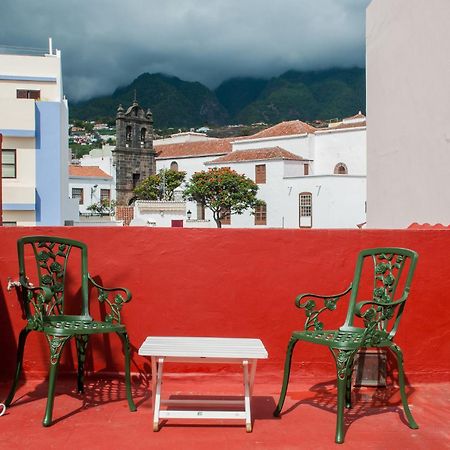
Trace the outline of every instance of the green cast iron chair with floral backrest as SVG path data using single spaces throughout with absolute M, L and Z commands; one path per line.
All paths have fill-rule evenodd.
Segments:
M 353 282 L 347 290 L 339 294 L 333 295 L 301 294 L 296 298 L 295 303 L 297 307 L 305 310 L 306 316 L 304 331 L 294 331 L 288 344 L 281 393 L 274 415 L 279 416 L 283 406 L 288 386 L 293 349 L 298 341 L 304 341 L 325 346 L 329 348 L 336 362 L 338 398 L 337 403 L 337 419 L 335 441 L 341 444 L 344 440 L 344 405 L 351 409 L 351 381 L 354 358 L 359 349 L 369 347 L 390 349 L 397 356 L 399 384 L 401 399 L 409 426 L 414 429 L 418 428 L 409 408 L 405 388 L 402 351 L 398 345 L 393 342 L 407 299 L 418 256 L 414 251 L 400 248 L 375 248 L 361 251 L 358 257 Z M 345 324 L 336 330 L 326 330 L 318 317 L 322 312 L 335 310 L 338 300 L 351 291 Z M 370 289 L 372 299 L 358 301 L 358 293 L 361 289 L 363 267 L 370 265 L 369 278 L 373 279 L 373 285 Z M 323 306 L 317 306 L 315 299 L 323 299 Z M 362 319 L 360 324 L 355 324 L 355 317 Z
M 101 333 L 117 333 L 122 342 L 125 356 L 125 378 L 126 394 L 130 411 L 135 411 L 136 407 L 132 399 L 130 373 L 130 352 L 128 335 L 125 326 L 121 322 L 121 311 L 123 304 L 131 300 L 131 294 L 126 288 L 105 288 L 94 281 L 88 272 L 86 244 L 74 240 L 57 237 L 43 236 L 28 236 L 18 240 L 19 279 L 22 305 L 28 323 L 19 335 L 16 370 L 12 386 L 5 402 L 6 406 L 10 405 L 14 397 L 21 370 L 26 339 L 31 330 L 44 333 L 49 345 L 50 353 L 49 375 L 47 403 L 43 422 L 44 426 L 51 426 L 54 399 L 55 383 L 61 353 L 66 343 L 74 336 L 76 343 L 78 365 L 77 392 L 84 392 L 84 366 L 87 344 L 90 335 Z M 91 317 L 89 309 L 89 283 L 97 289 L 99 302 L 108 307 L 110 311 L 106 315 L 104 321 L 96 321 Z M 74 297 L 78 304 L 77 315 L 70 314 L 67 298 L 69 284 L 77 291 Z M 27 265 L 28 253 L 36 264 Z M 81 276 L 81 280 L 75 284 L 73 273 Z M 36 265 L 36 272 L 32 269 Z

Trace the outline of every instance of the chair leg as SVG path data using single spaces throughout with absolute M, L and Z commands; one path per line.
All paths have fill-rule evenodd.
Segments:
M 75 335 L 76 342 L 77 354 L 78 361 L 77 382 L 77 389 L 78 393 L 84 393 L 84 367 L 86 356 L 86 351 L 89 335 Z
M 122 333 L 117 333 L 123 341 L 123 346 L 125 358 L 125 382 L 127 399 L 130 411 L 135 412 L 137 409 L 133 400 L 132 395 L 131 385 L 130 364 L 130 348 L 128 336 L 126 332 Z
M 44 417 L 43 422 L 43 426 L 47 427 L 52 424 L 52 415 L 53 409 L 55 388 L 55 384 L 60 358 L 61 353 L 66 343 L 70 338 L 72 336 L 58 336 L 46 335 L 49 344 L 50 350 L 49 384 L 48 388 L 48 392 L 46 408 Z
M 278 404 L 273 414 L 275 417 L 279 416 L 283 407 L 284 402 L 287 391 L 290 374 L 292 355 L 295 346 L 298 341 L 298 339 L 291 337 L 290 341 L 289 341 L 287 349 L 285 362 L 283 382 L 279 400 Z
M 345 402 L 345 406 L 348 410 L 352 408 L 352 401 L 351 397 L 352 389 L 351 382 L 352 384 L 352 378 L 353 368 L 354 358 L 352 357 L 350 362 L 349 360 L 349 365 L 347 377 L 346 389 Z
M 10 405 L 14 397 L 17 387 L 18 382 L 22 368 L 24 350 L 26 339 L 28 335 L 31 330 L 25 328 L 21 330 L 19 337 L 17 353 L 16 360 L 16 368 L 14 377 L 12 385 L 8 395 L 4 403 L 6 407 Z
M 403 354 L 400 348 L 397 344 L 392 343 L 390 348 L 395 354 L 397 358 L 398 366 L 399 379 L 399 383 L 401 398 L 405 414 L 410 428 L 414 429 L 418 429 L 419 427 L 415 421 L 410 410 L 408 403 L 405 389 L 405 385 L 403 363 Z
M 332 349 L 333 356 L 335 357 L 337 373 L 337 387 L 338 391 L 337 396 L 337 418 L 336 427 L 335 442 L 340 444 L 344 442 L 344 407 L 348 399 L 349 391 L 348 387 L 350 382 L 353 359 L 355 352 L 354 350 L 342 350 Z

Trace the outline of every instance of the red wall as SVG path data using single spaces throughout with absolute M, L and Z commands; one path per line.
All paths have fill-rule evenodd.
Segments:
M 281 374 L 285 350 L 291 331 L 303 328 L 304 312 L 294 308 L 295 295 L 303 292 L 336 293 L 346 289 L 352 278 L 356 256 L 360 249 L 381 246 L 409 247 L 419 252 L 419 262 L 409 299 L 396 340 L 404 350 L 406 370 L 411 380 L 449 380 L 450 316 L 447 302 L 450 289 L 450 230 L 285 230 L 121 228 L 0 228 L 0 347 L 2 351 L 2 378 L 12 377 L 18 333 L 25 324 L 15 292 L 6 292 L 7 277 L 17 278 L 16 239 L 22 236 L 33 234 L 58 235 L 84 241 L 89 245 L 89 263 L 91 276 L 101 276 L 104 286 L 126 286 L 133 292 L 133 300 L 124 307 L 123 314 L 135 352 L 133 358 L 133 371 L 141 371 L 147 360 L 137 355 L 137 350 L 147 335 L 258 337 L 262 339 L 269 353 L 269 360 L 261 363 L 260 370 Z M 118 337 L 95 336 L 87 362 L 90 370 L 111 372 L 122 371 L 123 364 Z M 328 351 L 318 346 L 299 343 L 295 356 L 296 365 L 301 362 L 309 374 L 321 371 L 334 374 L 333 361 Z M 48 345 L 41 334 L 31 333 L 25 355 L 25 371 L 30 376 L 41 376 L 48 364 Z M 74 371 L 74 347 L 65 350 L 61 371 Z M 92 314 L 100 312 L 94 298 Z M 347 305 L 341 304 L 342 318 Z

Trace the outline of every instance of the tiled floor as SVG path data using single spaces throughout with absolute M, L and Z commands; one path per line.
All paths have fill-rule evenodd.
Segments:
M 58 380 L 54 411 L 54 423 L 49 429 L 41 426 L 45 406 L 47 385 L 45 381 L 30 380 L 20 387 L 15 402 L 0 419 L 0 448 L 11 449 L 154 449 L 212 450 L 231 449 L 325 449 L 335 448 L 356 449 L 450 449 L 450 414 L 449 409 L 450 383 L 420 384 L 409 390 L 409 403 L 420 430 L 412 430 L 406 425 L 397 388 L 377 389 L 365 388 L 354 391 L 354 408 L 346 413 L 346 439 L 342 447 L 334 443 L 336 395 L 334 380 L 294 380 L 290 384 L 283 415 L 278 419 L 272 416 L 280 386 L 280 377 L 271 374 L 257 373 L 252 408 L 254 424 L 253 433 L 246 433 L 243 421 L 213 421 L 173 420 L 165 422 L 158 433 L 152 432 L 151 403 L 151 389 L 148 380 L 135 378 L 133 389 L 138 411 L 133 413 L 129 412 L 125 396 L 123 383 L 107 378 L 88 377 L 85 395 L 75 394 L 75 379 L 65 378 Z M 163 392 L 179 395 L 202 393 L 209 395 L 238 395 L 243 388 L 239 374 L 204 374 L 197 377 L 180 374 L 169 376 L 163 387 Z M 5 396 L 8 386 L 3 383 L 0 387 L 1 399 Z

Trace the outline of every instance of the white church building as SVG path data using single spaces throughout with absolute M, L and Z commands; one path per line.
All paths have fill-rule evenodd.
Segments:
M 223 227 L 245 228 L 249 227 L 292 228 L 355 228 L 364 224 L 366 219 L 366 124 L 364 115 L 359 113 L 327 128 L 315 128 L 299 120 L 284 122 L 247 137 L 221 139 L 201 138 L 189 134 L 153 141 L 157 151 L 156 170 L 167 168 L 186 172 L 186 182 L 196 172 L 215 167 L 228 167 L 254 180 L 258 185 L 258 198 L 265 203 L 255 212 L 247 211 L 240 215 L 232 215 L 229 220 L 222 222 Z M 174 202 L 136 201 L 132 225 L 203 227 L 215 227 L 211 212 L 195 202 L 185 202 L 179 194 Z

